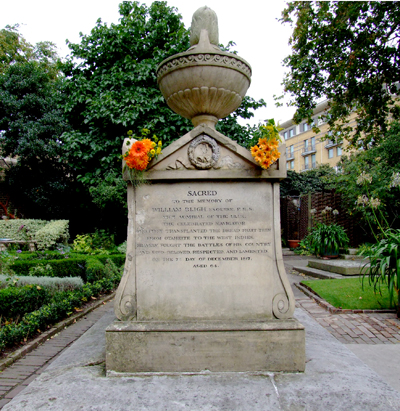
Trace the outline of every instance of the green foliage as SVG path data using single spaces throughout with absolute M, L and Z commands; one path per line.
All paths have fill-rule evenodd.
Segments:
M 86 269 L 87 281 L 89 282 L 93 282 L 98 280 L 102 278 L 104 274 L 104 265 L 102 262 L 95 258 L 88 258 L 86 264 Z
M 4 29 L 0 30 L 0 74 L 5 73 L 9 67 L 15 64 L 34 61 L 39 64 L 55 77 L 58 71 L 57 66 L 59 59 L 55 50 L 55 44 L 50 42 L 40 42 L 33 46 L 26 41 L 18 31 L 19 25 L 9 26 L 7 25 Z
M 80 257 L 59 259 L 53 260 L 46 260 L 45 262 L 33 260 L 15 260 L 11 266 L 12 269 L 17 276 L 23 275 L 24 276 L 32 275 L 39 276 L 44 274 L 51 275 L 55 277 L 81 277 L 85 282 L 86 278 L 86 260 L 87 256 L 82 256 Z M 31 270 L 39 265 L 45 266 L 50 265 L 52 270 L 43 270 L 41 269 Z
M 190 121 L 172 112 L 167 105 L 157 85 L 156 73 L 157 65 L 171 55 L 185 51 L 189 48 L 189 33 L 185 28 L 176 9 L 168 6 L 166 2 L 156 1 L 149 6 L 137 2 L 125 1 L 118 6 L 121 17 L 118 24 L 107 25 L 99 19 L 89 35 L 82 35 L 80 44 L 69 44 L 71 51 L 71 57 L 62 68 L 67 78 L 64 84 L 65 106 L 65 114 L 72 129 L 62 135 L 62 140 L 65 148 L 64 159 L 75 166 L 79 173 L 79 180 L 91 188 L 91 193 L 96 203 L 100 206 L 111 199 L 120 200 L 124 194 L 121 187 L 125 187 L 119 170 L 121 145 L 128 129 L 133 131 L 137 136 L 143 128 L 149 129 L 167 145 L 185 134 L 193 128 Z M 246 97 L 237 111 L 217 125 L 218 130 L 245 145 L 251 128 L 237 124 L 238 117 L 249 118 L 253 116 L 252 110 L 265 105 L 263 101 L 257 102 L 250 97 Z
M 285 58 L 284 63 L 290 70 L 283 82 L 285 92 L 289 92 L 293 98 L 291 104 L 298 107 L 293 119 L 298 124 L 305 118 L 311 125 L 313 111 L 319 99 L 326 98 L 330 101 L 327 119 L 334 137 L 340 140 L 344 135 L 354 146 L 361 137 L 365 146 L 370 142 L 377 144 L 389 128 L 390 118 L 400 119 L 400 109 L 398 103 L 398 85 L 400 74 L 398 67 L 400 55 L 400 28 L 398 24 L 400 20 L 400 9 L 397 2 L 362 1 L 358 2 L 313 2 L 291 1 L 282 14 L 282 22 L 294 25 L 293 33 L 290 39 L 292 54 Z M 355 133 L 350 135 L 352 129 L 347 124 L 349 116 L 354 111 L 358 114 L 358 119 Z
M 32 240 L 36 232 L 48 224 L 48 221 L 36 219 L 14 219 L 10 220 L 0 220 L 0 238 L 10 238 L 14 240 L 27 241 Z
M 329 303 L 337 308 L 359 310 L 389 309 L 393 307 L 389 299 L 389 295 L 386 289 L 382 294 L 376 292 L 372 287 L 363 287 L 360 278 L 344 278 L 342 279 L 304 281 L 300 282 L 310 288 Z
M 309 193 L 329 191 L 335 188 L 335 179 L 336 173 L 334 169 L 326 164 L 325 165 L 321 165 L 316 168 L 300 173 L 290 170 L 287 171 L 287 178 L 280 183 L 280 193 L 281 197 L 292 196 L 297 196 Z
M 328 224 L 322 223 L 317 223 L 315 227 L 311 229 L 310 233 L 306 237 L 303 243 L 308 244 L 310 252 L 316 256 L 338 255 L 340 248 L 348 249 L 349 240 L 347 235 L 342 227 L 335 223 Z
M 125 241 L 117 247 L 118 252 L 122 254 L 126 254 L 127 248 L 127 241 Z
M 368 276 L 369 285 L 373 285 L 375 291 L 381 292 L 381 287 L 383 284 L 388 291 L 391 304 L 397 295 L 397 316 L 400 317 L 400 229 L 393 229 L 391 230 L 387 230 L 383 233 L 384 237 L 377 243 L 371 246 L 371 248 L 364 251 L 362 255 L 369 257 L 370 265 L 368 268 L 368 272 L 364 274 L 363 281 L 365 281 L 365 276 Z
M 0 329 L 0 351 L 6 347 L 11 346 L 24 340 L 34 335 L 47 327 L 64 318 L 72 314 L 76 308 L 80 307 L 83 303 L 91 298 L 99 295 L 100 293 L 109 292 L 115 288 L 119 282 L 121 277 L 121 271 L 116 272 L 113 276 L 104 278 L 93 284 L 85 284 L 82 289 L 58 293 L 49 304 L 42 305 L 38 310 L 25 315 L 19 323 L 11 323 L 3 325 Z
M 75 196 L 75 188 L 70 185 L 74 182 L 73 175 L 73 169 L 66 163 L 60 160 L 64 148 L 61 143 L 59 137 L 68 128 L 59 106 L 62 102 L 59 79 L 54 79 L 53 73 L 49 73 L 46 68 L 34 61 L 12 64 L 0 77 L 0 128 L 2 135 L 0 142 L 0 156 L 17 158 L 17 164 L 6 169 L 6 182 L 8 191 L 16 203 L 22 203 L 30 210 L 30 214 L 47 218 L 59 218 L 60 214 L 68 211 Z
M 69 225 L 69 220 L 56 220 L 50 222 L 36 232 L 34 237 L 36 241 L 38 250 L 50 249 L 54 249 L 58 243 L 62 243 L 66 244 L 69 238 L 69 233 L 68 229 Z
M 65 113 L 72 127 L 71 131 L 64 134 L 62 139 L 67 149 L 65 157 L 81 171 L 80 180 L 86 184 L 96 186 L 99 180 L 107 174 L 105 180 L 112 184 L 120 173 L 110 174 L 108 170 L 118 170 L 120 163 L 119 155 L 123 139 L 128 128 L 133 130 L 135 134 L 144 128 L 150 129 L 167 144 L 187 132 L 191 128 L 188 120 L 183 119 L 168 108 L 157 86 L 156 73 L 157 65 L 166 57 L 186 50 L 189 46 L 189 35 L 175 9 L 167 6 L 165 2 L 155 2 L 149 7 L 128 1 L 120 4 L 119 9 L 121 18 L 119 23 L 108 26 L 99 19 L 89 35 L 82 35 L 81 44 L 69 44 L 71 51 L 71 58 L 64 66 L 63 70 L 67 78 L 64 85 L 65 101 Z
M 89 281 L 87 269 L 88 260 L 93 260 L 95 259 L 104 265 L 108 259 L 112 261 L 119 266 L 123 264 L 125 259 L 125 254 L 98 254 L 94 255 L 71 253 L 70 256 L 64 256 L 60 255 L 55 259 L 51 259 L 51 255 L 46 258 L 32 259 L 22 258 L 18 257 L 18 259 L 10 259 L 9 266 L 13 273 L 19 277 L 22 276 L 43 276 L 43 275 L 62 278 L 69 277 L 81 277 L 84 282 Z
M 46 288 L 43 288 L 37 285 L 27 285 L 19 287 L 11 287 L 0 289 L 0 317 L 9 319 L 13 318 L 14 319 L 18 316 L 22 316 L 26 313 L 36 310 L 44 304 L 48 303 L 50 299 L 50 294 Z
M 108 254 L 111 250 L 115 249 L 114 235 L 105 230 L 97 230 L 93 233 L 81 235 L 77 235 L 73 243 L 73 247 L 74 251 L 79 253 L 104 254 Z
M 72 290 L 82 288 L 84 283 L 83 284 L 83 280 L 79 277 L 63 278 L 57 277 L 37 276 L 39 277 L 31 276 L 20 276 L 15 279 L 14 286 L 19 287 L 27 285 L 37 285 L 41 287 L 45 287 L 53 295 L 57 292 Z M 9 284 L 9 277 L 4 275 L 0 275 L 0 288 L 6 288 Z
M 398 185 L 393 177 L 400 172 L 400 165 L 398 160 L 400 156 L 400 126 L 399 122 L 394 122 L 380 144 L 364 151 L 359 151 L 343 158 L 339 165 L 342 171 L 335 176 L 336 191 L 340 193 L 343 200 L 343 204 L 347 209 L 348 213 L 359 219 L 361 228 L 368 234 L 371 230 L 376 231 L 378 225 L 387 223 L 388 227 L 400 228 L 399 212 L 400 208 L 400 191 Z M 360 179 L 361 174 L 369 178 Z M 379 200 L 373 203 L 372 199 Z M 378 220 L 374 219 L 376 214 Z M 370 228 L 368 221 L 372 224 Z

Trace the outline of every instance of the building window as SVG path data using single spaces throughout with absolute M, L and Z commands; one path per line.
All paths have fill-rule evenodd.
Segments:
M 311 147 L 314 151 L 315 149 L 315 137 L 313 137 L 310 139 L 311 145 Z
M 337 156 L 341 156 L 342 154 L 342 148 L 341 147 L 337 147 Z
M 303 131 L 305 132 L 309 130 L 310 128 L 310 127 L 307 123 L 303 123 L 302 126 Z
M 308 145 L 309 141 L 307 140 L 305 140 L 304 143 L 305 152 L 309 151 L 308 150 Z
M 288 131 L 286 131 L 282 134 L 284 135 L 284 140 L 287 140 L 288 138 Z
M 329 159 L 333 158 L 333 148 L 329 148 L 331 149 L 328 149 L 328 157 Z
M 304 158 L 304 163 L 305 167 L 304 167 L 306 170 L 309 169 L 309 156 L 305 157 Z
M 293 128 L 289 130 L 289 138 L 293 137 L 295 134 L 295 128 Z
M 293 159 L 290 163 L 291 167 L 291 169 L 294 169 L 295 165 L 295 163 Z
M 313 154 L 311 156 L 311 162 L 312 168 L 315 168 L 316 166 L 316 156 L 317 155 Z

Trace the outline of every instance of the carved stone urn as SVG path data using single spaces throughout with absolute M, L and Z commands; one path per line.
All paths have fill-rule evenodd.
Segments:
M 203 7 L 195 12 L 193 16 L 191 34 L 191 47 L 185 52 L 174 55 L 163 61 L 157 69 L 157 78 L 159 87 L 169 107 L 178 114 L 191 120 L 195 127 L 201 124 L 205 124 L 213 128 L 220 118 L 224 118 L 239 107 L 250 85 L 251 79 L 251 67 L 245 60 L 234 54 L 222 51 L 218 46 L 218 34 L 217 15 L 207 7 Z

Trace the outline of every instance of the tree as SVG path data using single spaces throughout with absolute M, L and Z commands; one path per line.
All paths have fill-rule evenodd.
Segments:
M 298 196 L 309 193 L 330 191 L 334 188 L 333 181 L 335 174 L 335 170 L 326 164 L 313 169 L 300 173 L 290 170 L 287 171 L 287 178 L 282 181 L 280 185 L 280 191 L 281 197 L 292 196 Z
M 330 2 L 318 1 L 308 2 L 297 1 L 288 3 L 288 7 L 282 13 L 282 22 L 291 24 L 294 28 L 290 41 L 293 53 L 284 59 L 284 65 L 290 69 L 283 82 L 285 92 L 291 93 L 292 99 L 291 104 L 298 107 L 293 119 L 297 124 L 305 119 L 312 125 L 312 113 L 319 99 L 325 98 L 329 100 L 327 119 L 334 136 L 340 141 L 344 135 L 354 146 L 362 138 L 363 145 L 376 144 L 380 141 L 390 127 L 391 119 L 400 119 L 400 109 L 398 95 L 400 76 L 400 8 L 398 2 L 363 2 Z M 348 119 L 352 112 L 358 113 L 357 125 L 354 135 L 348 124 Z
M 137 2 L 125 1 L 118 6 L 121 17 L 119 23 L 108 26 L 99 19 L 89 35 L 81 35 L 81 44 L 69 44 L 72 56 L 62 68 L 67 78 L 64 84 L 65 114 L 72 129 L 61 137 L 66 150 L 66 160 L 74 165 L 79 173 L 79 180 L 91 188 L 92 193 L 98 202 L 114 201 L 119 198 L 116 188 L 120 186 L 118 181 L 121 177 L 120 166 L 120 154 L 122 142 L 129 129 L 136 135 L 140 135 L 143 128 L 148 129 L 163 141 L 164 146 L 179 138 L 193 128 L 190 122 L 169 109 L 157 85 L 156 72 L 157 65 L 168 56 L 187 50 L 189 46 L 189 34 L 175 8 L 168 7 L 166 2 L 155 1 L 148 7 Z M 222 121 L 219 130 L 234 135 L 242 136 L 247 131 L 247 127 L 242 127 L 236 122 L 237 115 L 247 119 L 253 115 L 250 111 L 266 103 L 247 98 L 240 109 L 229 118 Z M 111 185 L 110 191 L 105 186 L 105 182 Z
M 20 199 L 29 207 L 31 216 L 51 218 L 58 218 L 61 210 L 65 211 L 66 199 L 70 197 L 70 184 L 69 166 L 59 161 L 63 150 L 59 137 L 67 128 L 60 109 L 59 81 L 52 78 L 52 73 L 48 71 L 36 61 L 13 63 L 0 77 L 0 129 L 2 133 L 0 143 L 0 152 L 3 157 L 17 158 L 17 164 L 7 170 L 6 180 L 14 199 Z
M 42 42 L 32 46 L 18 33 L 17 26 L 7 26 L 0 34 L 0 156 L 16 159 L 16 164 L 6 169 L 6 182 L 13 201 L 25 205 L 31 217 L 52 218 L 60 218 L 60 214 L 65 216 L 69 213 L 75 190 L 72 186 L 73 177 L 71 168 L 60 160 L 63 150 L 59 137 L 68 127 L 63 117 L 60 107 L 62 100 L 60 92 L 61 79 L 58 67 L 59 60 L 53 44 L 49 42 Z
M 339 165 L 343 171 L 335 177 L 335 188 L 341 195 L 348 212 L 359 219 L 361 228 L 365 230 L 366 234 L 371 235 L 371 227 L 375 232 L 377 228 L 376 224 L 383 216 L 391 228 L 400 228 L 400 167 L 399 163 L 400 153 L 400 123 L 395 121 L 386 133 L 381 143 L 367 150 L 353 153 L 349 157 L 344 157 Z M 368 225 L 368 220 L 373 226 Z
M 6 26 L 4 29 L 0 30 L 0 74 L 3 74 L 12 65 L 16 63 L 25 63 L 31 61 L 39 62 L 55 78 L 59 73 L 57 65 L 59 58 L 55 49 L 55 44 L 49 41 L 39 42 L 34 46 L 27 42 L 24 38 L 18 31 L 19 24 L 12 26 Z

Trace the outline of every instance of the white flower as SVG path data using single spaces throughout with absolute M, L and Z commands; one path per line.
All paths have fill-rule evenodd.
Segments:
M 393 172 L 393 174 L 391 178 L 390 187 L 391 188 L 397 187 L 400 186 L 400 173 L 398 172 Z
M 332 211 L 332 207 L 326 206 L 325 209 L 327 211 Z
M 372 176 L 368 174 L 363 171 L 359 176 L 357 179 L 357 183 L 358 185 L 362 185 L 367 182 L 367 183 L 371 183 L 372 181 Z
M 368 197 L 365 195 L 361 195 L 363 196 L 359 196 L 357 200 L 357 204 L 362 205 L 367 205 L 369 200 L 368 201 Z
M 334 209 L 332 213 L 334 214 L 332 215 L 338 215 L 339 213 L 340 212 L 336 209 L 335 210 Z
M 311 215 L 316 214 L 317 210 L 314 208 L 310 210 L 310 214 L 313 214 Z
M 381 205 L 381 203 L 379 199 L 377 198 L 373 198 L 373 196 L 370 200 L 370 205 L 371 207 L 376 209 L 377 208 Z

